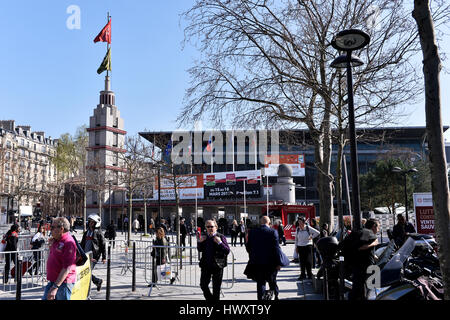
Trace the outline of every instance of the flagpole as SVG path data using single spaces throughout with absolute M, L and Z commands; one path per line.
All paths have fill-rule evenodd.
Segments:
M 193 159 L 192 161 L 193 155 L 193 148 L 192 137 L 192 133 L 190 133 L 190 146 L 189 150 L 190 164 L 190 169 L 192 175 L 193 173 Z
M 108 24 L 110 20 L 110 16 L 108 11 L 107 16 L 107 22 Z M 107 42 L 107 53 L 110 48 L 109 42 Z M 107 71 L 106 77 L 109 77 L 109 71 L 107 68 L 106 72 Z
M 235 165 L 234 158 L 235 157 L 234 150 L 234 130 L 232 130 L 232 155 L 233 159 L 232 164 L 232 170 L 234 173 L 235 169 Z
M 254 138 L 255 154 L 255 170 L 257 170 L 257 144 L 256 129 L 255 132 L 253 139 Z

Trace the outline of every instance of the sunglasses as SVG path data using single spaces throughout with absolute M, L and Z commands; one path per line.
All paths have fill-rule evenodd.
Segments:
M 206 226 L 206 228 L 214 228 L 216 226 Z
M 57 226 L 53 226 L 52 224 L 51 228 L 52 230 L 56 228 L 61 228 L 63 227 Z

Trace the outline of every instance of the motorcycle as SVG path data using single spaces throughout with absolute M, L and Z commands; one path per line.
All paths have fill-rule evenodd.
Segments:
M 432 237 L 427 235 L 411 234 L 402 247 L 398 248 L 393 240 L 378 247 L 376 251 L 377 265 L 381 271 L 379 275 L 380 279 L 379 283 L 374 287 L 366 282 L 366 296 L 368 300 L 403 300 L 410 299 L 414 300 L 431 299 L 443 299 L 443 288 L 439 262 L 436 252 L 436 243 Z M 351 273 L 344 268 L 339 258 L 339 245 L 335 237 L 327 237 L 318 248 L 325 262 L 317 274 L 318 278 L 324 277 L 326 269 L 328 293 L 329 298 L 336 299 L 347 296 L 352 288 Z
M 443 299 L 443 287 L 438 258 L 433 247 L 422 237 L 416 235 L 407 239 L 400 249 L 396 251 L 387 263 L 382 268 L 380 274 L 380 283 L 379 287 L 368 289 L 367 294 L 368 300 L 422 300 L 426 299 L 439 300 Z M 418 243 L 417 240 L 424 240 Z

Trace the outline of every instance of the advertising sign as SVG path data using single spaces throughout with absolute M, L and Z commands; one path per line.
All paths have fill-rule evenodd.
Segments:
M 416 228 L 418 233 L 426 234 L 430 234 L 435 235 L 434 221 L 435 221 L 434 215 L 434 211 L 432 199 L 432 193 L 414 193 L 413 195 L 415 212 L 416 216 Z
M 70 300 L 85 300 L 89 297 L 91 278 L 91 273 L 90 258 L 88 258 L 83 266 L 76 266 L 76 272 L 77 278 L 73 288 Z
M 204 179 L 205 183 L 204 188 L 204 197 L 212 199 L 225 199 L 242 198 L 244 195 L 244 180 L 245 182 L 245 196 L 251 198 L 257 198 L 261 196 L 260 187 L 260 183 L 261 179 L 260 170 L 251 170 L 247 171 L 227 172 L 212 173 L 204 174 Z
M 286 164 L 291 167 L 293 172 L 293 176 L 305 176 L 305 160 L 303 154 L 279 154 L 275 155 L 265 155 L 265 174 L 269 176 L 277 176 L 278 168 L 280 164 Z
M 182 175 L 176 177 L 176 183 L 178 194 L 180 200 L 191 199 L 204 199 L 203 178 L 203 174 L 194 174 L 192 175 Z M 175 200 L 175 191 L 173 178 L 169 177 L 161 177 L 161 200 Z M 158 200 L 158 181 L 156 176 L 153 191 L 153 196 L 152 200 Z

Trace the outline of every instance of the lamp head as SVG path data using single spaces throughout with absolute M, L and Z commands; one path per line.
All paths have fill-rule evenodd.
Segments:
M 370 36 L 366 33 L 360 30 L 356 29 L 349 29 L 340 32 L 333 37 L 331 44 L 335 49 L 343 51 L 351 51 L 360 49 L 369 44 L 370 40 Z
M 341 55 L 332 61 L 330 66 L 333 68 L 345 68 L 347 67 L 348 59 L 349 59 L 347 55 Z M 355 67 L 363 65 L 364 63 L 360 58 L 355 55 L 351 55 L 350 61 L 350 65 L 351 67 Z

